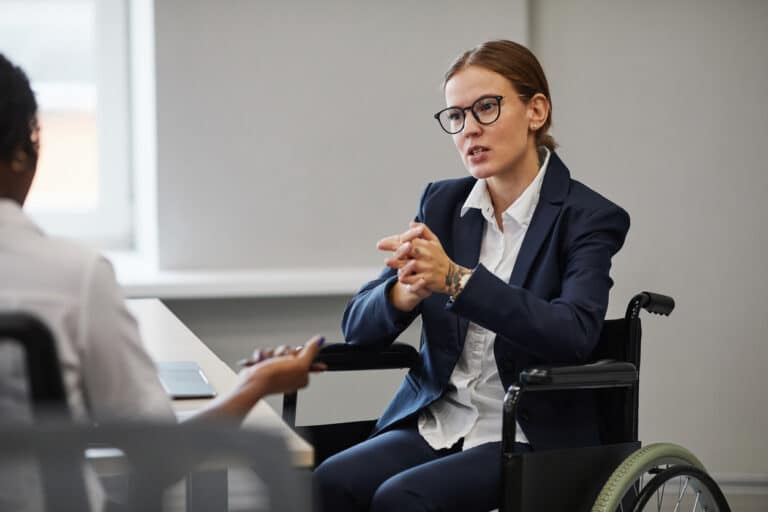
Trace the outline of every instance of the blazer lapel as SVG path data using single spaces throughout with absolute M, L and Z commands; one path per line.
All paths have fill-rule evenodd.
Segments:
M 537 207 L 529 227 L 522 244 L 509 281 L 511 285 L 522 287 L 538 252 L 560 210 L 561 205 L 549 204 L 540 202 Z
M 454 224 L 453 233 L 454 262 L 461 266 L 471 269 L 475 268 L 478 264 L 485 221 L 480 211 L 475 208 L 469 209 L 464 216 L 460 216 L 460 212 L 463 205 L 463 201 L 458 206 L 455 214 L 457 218 Z M 468 327 L 469 321 L 456 314 L 457 323 L 456 328 L 456 345 L 462 350 Z
M 457 213 L 458 218 L 454 224 L 453 234 L 454 262 L 461 266 L 472 269 L 478 264 L 484 226 L 484 219 L 480 211 L 475 208 L 469 209 L 463 217 L 460 216 L 460 206 Z
M 522 286 L 543 243 L 546 239 L 568 193 L 570 186 L 570 173 L 564 164 L 554 152 L 552 152 L 543 183 L 538 204 L 523 242 L 510 279 L 510 285 Z M 458 265 L 473 269 L 478 264 L 485 221 L 480 211 L 476 209 L 470 209 L 463 217 L 459 216 L 463 202 L 456 206 L 455 215 L 456 220 L 453 227 L 453 259 Z M 457 315 L 456 334 L 456 345 L 462 351 L 469 321 Z
M 570 186 L 570 173 L 558 156 L 552 151 L 542 186 L 539 201 L 517 257 L 509 283 L 515 286 L 523 286 L 535 259 L 543 243 L 549 234 L 552 226 L 559 213 Z

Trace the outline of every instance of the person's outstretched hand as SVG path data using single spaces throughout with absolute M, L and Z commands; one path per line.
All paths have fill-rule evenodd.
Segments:
M 325 364 L 314 362 L 324 342 L 324 338 L 320 336 L 315 336 L 302 347 L 294 348 L 279 347 L 274 350 L 255 351 L 256 363 L 243 369 L 240 373 L 241 382 L 247 387 L 255 387 L 260 394 L 259 398 L 269 394 L 289 393 L 305 387 L 309 384 L 309 372 L 317 372 L 325 370 Z
M 293 392 L 308 385 L 310 373 L 326 370 L 325 364 L 314 362 L 324 342 L 324 338 L 316 335 L 302 347 L 294 349 L 283 347 L 273 350 L 258 350 L 254 352 L 254 358 L 244 362 L 245 368 L 240 371 L 236 386 L 210 403 L 196 415 L 190 419 L 194 421 L 220 420 L 229 420 L 242 421 L 261 398 L 270 394 Z

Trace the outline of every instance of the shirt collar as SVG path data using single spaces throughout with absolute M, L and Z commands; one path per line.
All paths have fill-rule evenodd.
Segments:
M 531 220 L 539 199 L 544 176 L 552 153 L 545 147 L 540 147 L 540 153 L 542 157 L 542 164 L 536 176 L 514 203 L 508 207 L 502 215 L 504 219 L 511 218 L 522 226 L 527 226 Z M 485 178 L 476 181 L 461 209 L 460 215 L 463 217 L 469 209 L 474 208 L 479 209 L 487 221 L 493 219 L 493 207 Z
M 18 203 L 10 199 L 0 198 L 0 227 L 17 227 L 35 232 L 41 234 L 43 233 L 24 212 Z

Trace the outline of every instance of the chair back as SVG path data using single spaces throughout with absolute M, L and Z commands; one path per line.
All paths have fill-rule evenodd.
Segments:
M 151 423 L 104 424 L 99 426 L 57 422 L 47 422 L 24 428 L 17 425 L 0 425 L 0 457 L 31 454 L 38 459 L 41 468 L 48 467 L 55 484 L 46 487 L 46 502 L 57 502 L 57 510 L 89 510 L 88 505 L 71 495 L 71 490 L 55 482 L 67 472 L 79 473 L 86 460 L 86 450 L 96 445 L 102 453 L 106 448 L 119 449 L 118 454 L 99 461 L 92 456 L 88 460 L 97 473 L 106 472 L 113 476 L 117 473 L 124 477 L 125 493 L 116 500 L 124 511 L 157 512 L 177 508 L 180 500 L 187 510 L 238 510 L 291 511 L 310 510 L 309 493 L 299 480 L 299 472 L 290 466 L 290 456 L 283 438 L 276 433 L 240 429 L 232 425 L 186 425 Z M 189 474 L 201 475 L 206 473 L 218 474 L 222 477 L 193 491 L 187 479 L 186 494 L 167 494 L 168 489 L 179 490 L 173 486 Z M 208 503 L 220 503 L 222 508 L 211 508 Z M 192 496 L 208 504 L 195 503 L 190 500 Z M 223 499 L 210 496 L 217 493 L 223 494 Z
M 0 349 L 10 350 L 13 345 L 20 347 L 22 354 L 20 358 L 11 357 L 19 352 L 3 352 L 5 360 L 2 368 L 7 374 L 0 375 L 0 393 L 8 396 L 0 396 L 2 415 L 0 425 L 8 422 L 11 428 L 30 428 L 30 423 L 48 420 L 71 421 L 55 340 L 47 326 L 30 312 L 0 312 Z M 0 459 L 0 505 L 6 504 L 13 507 L 24 506 L 31 510 L 64 511 L 68 508 L 52 497 L 56 494 L 50 487 L 66 489 L 74 503 L 86 506 L 86 490 L 82 470 L 64 472 L 56 471 L 56 459 L 40 466 L 39 472 L 30 458 L 23 454 L 16 454 L 16 457 L 7 456 Z M 68 446 L 63 446 L 62 451 L 70 450 Z
M 18 345 L 23 350 L 29 400 L 34 416 L 57 414 L 69 417 L 66 395 L 55 341 L 50 331 L 44 323 L 32 314 L 24 312 L 0 312 L 0 344 L 10 343 Z

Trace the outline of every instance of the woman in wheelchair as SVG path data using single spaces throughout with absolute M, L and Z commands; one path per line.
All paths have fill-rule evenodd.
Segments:
M 348 304 L 342 323 L 347 342 L 379 348 L 390 344 L 420 314 L 422 319 L 421 356 L 380 418 L 370 439 L 326 460 L 316 469 L 315 480 L 324 510 L 485 511 L 499 507 L 500 481 L 499 460 L 504 393 L 523 369 L 536 365 L 586 362 L 598 340 L 609 300 L 611 258 L 622 246 L 629 227 L 629 216 L 623 209 L 571 177 L 567 167 L 555 152 L 556 144 L 548 132 L 552 122 L 552 105 L 546 77 L 534 54 L 514 41 L 489 41 L 462 54 L 446 72 L 444 84 L 446 107 L 434 115 L 441 129 L 450 135 L 470 176 L 430 183 L 423 192 L 416 217 L 404 232 L 381 239 L 378 248 L 389 253 L 384 272 L 362 287 Z M 598 420 L 593 395 L 588 392 L 551 393 L 524 396 L 519 406 L 515 450 L 521 452 L 585 446 L 599 444 Z

